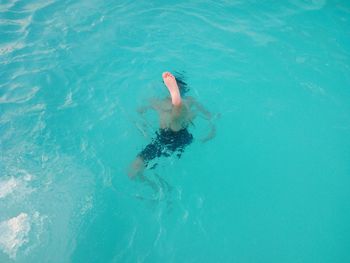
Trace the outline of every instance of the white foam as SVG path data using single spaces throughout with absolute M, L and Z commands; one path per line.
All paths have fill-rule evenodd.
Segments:
M 84 215 L 85 214 L 92 209 L 93 205 L 93 198 L 92 196 L 88 196 L 85 198 L 85 202 L 82 208 L 81 209 L 81 215 Z
M 5 197 L 13 192 L 17 185 L 17 180 L 13 177 L 11 177 L 7 180 L 0 181 L 0 199 Z
M 4 198 L 14 193 L 18 193 L 20 195 L 18 196 L 23 196 L 32 192 L 34 190 L 28 186 L 28 182 L 32 180 L 32 175 L 31 175 L 25 171 L 22 170 L 18 171 L 24 174 L 24 175 L 20 177 L 16 177 L 12 176 L 0 180 L 0 199 Z
M 28 234 L 30 230 L 30 226 L 29 217 L 26 213 L 21 213 L 17 216 L 9 219 L 10 220 L 0 222 L 0 247 L 4 253 L 8 254 L 9 257 L 13 259 L 15 258 L 18 250 L 22 245 L 28 242 Z
M 68 94 L 67 94 L 63 105 L 58 107 L 58 109 L 62 109 L 76 106 L 76 104 L 73 100 L 73 95 L 72 91 L 69 91 Z

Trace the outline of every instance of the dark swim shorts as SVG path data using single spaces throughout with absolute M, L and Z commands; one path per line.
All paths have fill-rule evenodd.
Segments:
M 160 129 L 156 134 L 156 136 L 151 143 L 146 146 L 138 155 L 140 157 L 144 160 L 145 165 L 147 166 L 149 162 L 157 157 L 163 156 L 167 157 L 176 152 L 176 155 L 179 159 L 184 150 L 184 148 L 192 142 L 193 138 L 192 134 L 189 133 L 187 129 L 182 129 L 178 131 L 173 131 L 169 129 Z M 155 164 L 152 168 L 151 169 L 155 168 Z

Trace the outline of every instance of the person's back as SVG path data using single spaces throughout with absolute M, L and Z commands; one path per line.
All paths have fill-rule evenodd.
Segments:
M 178 131 L 182 129 L 187 128 L 192 122 L 195 116 L 195 115 L 191 110 L 191 105 L 186 99 L 182 98 L 181 105 L 177 106 L 172 105 L 170 97 L 160 101 L 159 106 L 157 110 L 159 114 L 160 126 L 163 129 L 170 129 L 174 131 Z

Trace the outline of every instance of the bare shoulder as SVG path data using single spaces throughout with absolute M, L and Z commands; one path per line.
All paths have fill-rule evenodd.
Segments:
M 190 96 L 186 96 L 184 99 L 186 102 L 191 103 L 195 102 L 196 100 L 194 97 Z
M 190 96 L 185 96 L 187 97 L 183 99 L 183 101 L 187 107 L 191 107 L 190 108 L 196 104 L 196 99 L 194 97 Z
M 188 104 L 190 108 L 194 108 L 198 111 L 203 114 L 203 115 L 206 119 L 210 119 L 211 117 L 211 113 L 200 103 L 194 98 L 189 96 L 188 98 L 187 96 L 188 102 L 190 104 Z
M 165 111 L 171 109 L 171 100 L 170 100 L 166 98 L 164 99 L 154 99 L 151 103 L 152 107 L 156 110 L 161 111 Z

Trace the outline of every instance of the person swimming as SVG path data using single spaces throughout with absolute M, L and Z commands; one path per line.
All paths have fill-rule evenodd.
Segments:
M 182 97 L 187 90 L 187 85 L 183 80 L 179 79 L 180 88 L 175 77 L 169 72 L 164 72 L 162 75 L 164 83 L 170 93 L 170 97 L 160 100 L 154 100 L 151 105 L 139 109 L 139 113 L 143 114 L 147 109 L 154 109 L 159 113 L 160 125 L 160 129 L 156 133 L 156 135 L 148 145 L 140 152 L 132 163 L 129 169 L 128 176 L 132 179 L 139 177 L 143 177 L 142 173 L 149 165 L 150 161 L 161 156 L 168 157 L 175 153 L 179 159 L 187 146 L 193 141 L 193 136 L 188 130 L 189 125 L 194 123 L 193 121 L 197 115 L 197 112 L 201 113 L 204 118 L 209 121 L 212 119 L 212 115 L 200 104 L 193 97 Z M 211 123 L 211 131 L 202 141 L 204 142 L 209 140 L 215 136 L 215 128 Z M 155 165 L 149 168 L 151 169 L 155 168 Z

